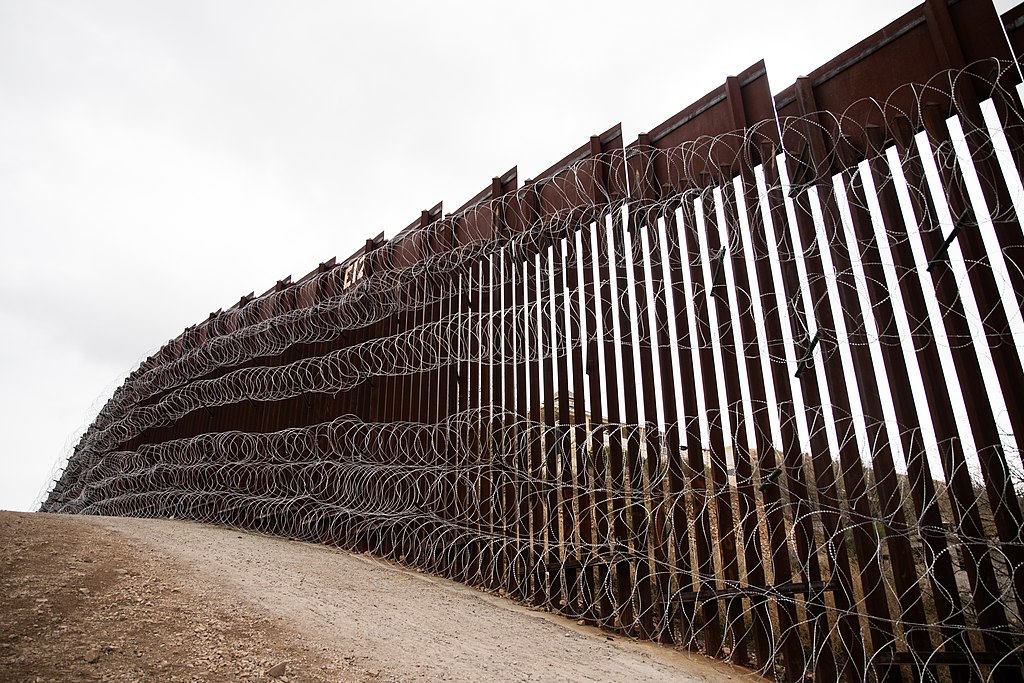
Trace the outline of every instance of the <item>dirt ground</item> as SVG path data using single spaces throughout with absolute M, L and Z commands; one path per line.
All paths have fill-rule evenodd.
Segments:
M 180 521 L 0 512 L 0 681 L 271 681 L 294 682 L 361 681 L 721 681 L 753 678 L 748 673 L 702 657 L 611 635 L 448 580 L 429 576 L 367 556 L 321 546 Z

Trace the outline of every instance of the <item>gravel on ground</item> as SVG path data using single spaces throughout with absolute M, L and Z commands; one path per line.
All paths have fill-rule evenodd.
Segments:
M 490 681 L 721 681 L 759 678 L 742 669 L 653 643 L 636 641 L 517 604 L 505 598 L 369 556 L 323 546 L 185 521 L 0 512 L 0 681 L 184 681 L 381 682 Z

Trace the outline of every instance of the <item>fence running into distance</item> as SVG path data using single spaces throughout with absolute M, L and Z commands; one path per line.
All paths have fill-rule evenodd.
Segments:
M 372 239 L 357 254 L 216 313 L 168 343 L 127 378 L 83 437 L 42 507 L 55 512 L 192 518 L 336 544 L 400 561 L 620 632 L 695 649 L 783 680 L 1021 680 L 1024 645 L 1024 465 L 1023 189 L 1024 131 L 1016 54 L 1024 44 L 1024 7 L 999 18 L 987 0 L 930 1 L 773 97 L 761 62 L 625 147 L 615 126 L 520 187 L 513 168 L 452 214 L 435 207 L 391 240 Z

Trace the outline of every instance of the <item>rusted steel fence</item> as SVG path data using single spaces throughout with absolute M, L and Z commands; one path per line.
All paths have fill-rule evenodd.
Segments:
M 131 374 L 85 434 L 42 508 L 53 512 L 188 517 L 365 550 L 614 630 L 705 652 L 781 680 L 1021 680 L 1024 645 L 1024 463 L 1023 188 L 1024 135 L 1018 63 L 1024 11 L 998 17 L 987 0 L 930 1 L 773 97 L 759 63 L 627 146 L 616 125 L 521 186 L 513 168 L 453 213 L 434 206 L 393 239 L 371 238 L 358 253 L 216 313 L 173 340 Z

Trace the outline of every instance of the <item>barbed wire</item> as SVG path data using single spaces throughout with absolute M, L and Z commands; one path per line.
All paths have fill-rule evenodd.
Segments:
M 222 313 L 168 344 L 127 379 L 85 434 L 42 508 L 52 512 L 189 518 L 343 545 L 486 587 L 577 619 L 721 657 L 778 678 L 957 680 L 965 669 L 986 680 L 1021 664 L 1024 574 L 1021 356 L 1022 237 L 1019 216 L 1022 107 L 1008 86 L 1014 65 L 991 61 L 903 88 L 886 101 L 862 100 L 843 112 L 787 117 L 663 150 L 647 146 L 581 158 L 545 178 L 414 230 L 343 264 Z

